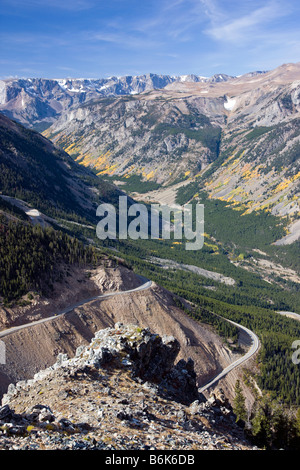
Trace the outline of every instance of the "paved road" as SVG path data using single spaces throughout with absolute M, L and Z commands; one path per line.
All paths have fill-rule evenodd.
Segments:
M 282 314 L 280 315 L 286 316 L 290 318 L 292 318 L 296 320 L 300 321 L 300 315 L 294 312 L 284 311 L 279 311 L 276 313 Z
M 259 347 L 259 340 L 255 333 L 243 326 L 230 320 L 226 319 L 225 320 L 244 331 L 251 337 L 252 343 L 250 348 L 247 353 L 236 361 L 231 364 L 227 367 L 213 379 L 208 383 L 201 388 L 197 389 L 201 393 L 206 390 L 235 368 L 249 359 L 256 353 Z
M 95 300 L 100 300 L 111 296 L 128 294 L 128 293 L 140 291 L 150 288 L 152 284 L 152 281 L 144 279 L 145 283 L 136 288 L 124 291 L 117 291 L 104 294 L 92 297 L 84 300 L 78 303 L 72 305 L 65 309 L 58 312 L 52 316 L 44 318 L 40 320 L 7 329 L 1 332 L 0 333 L 0 338 L 7 336 L 12 333 L 35 325 L 49 321 L 54 319 L 61 315 L 66 314 L 72 311 L 76 308 Z

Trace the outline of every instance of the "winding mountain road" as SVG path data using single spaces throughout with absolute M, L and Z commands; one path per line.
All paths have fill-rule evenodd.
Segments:
M 294 312 L 284 311 L 279 311 L 278 313 L 284 316 L 294 319 L 298 321 L 300 321 L 300 315 Z
M 197 389 L 201 393 L 209 388 L 227 374 L 234 369 L 249 359 L 258 351 L 259 345 L 259 340 L 256 334 L 247 328 L 237 323 L 222 317 L 227 321 L 240 329 L 242 329 L 245 333 L 249 335 L 252 341 L 251 347 L 246 354 L 228 366 L 220 373 L 213 379 L 201 388 Z
M 152 286 L 152 281 L 144 278 L 140 276 L 141 279 L 145 281 L 142 285 L 132 289 L 124 291 L 116 291 L 91 297 L 68 307 L 51 316 L 29 323 L 13 327 L 0 332 L 0 338 L 3 338 L 20 330 L 55 319 L 61 315 L 66 314 L 83 305 L 95 300 L 99 300 L 118 295 L 125 295 L 129 293 L 136 292 L 148 289 Z M 206 390 L 231 371 L 252 357 L 257 351 L 259 347 L 259 339 L 253 332 L 245 327 L 225 318 L 225 320 L 246 332 L 250 337 L 252 341 L 251 347 L 247 353 L 236 361 L 231 364 L 207 384 L 198 390 L 201 393 Z
M 75 304 L 73 304 L 65 309 L 64 309 L 49 317 L 44 318 L 40 320 L 14 327 L 5 330 L 0 333 L 0 338 L 7 336 L 12 333 L 16 332 L 22 329 L 28 328 L 33 326 L 39 324 L 55 319 L 59 316 L 70 312 L 79 307 L 88 303 L 92 301 L 97 300 L 103 299 L 111 296 L 128 294 L 128 293 L 140 291 L 150 288 L 153 281 L 147 280 L 144 284 L 132 289 L 124 291 L 116 291 L 103 294 L 97 296 L 91 297 Z

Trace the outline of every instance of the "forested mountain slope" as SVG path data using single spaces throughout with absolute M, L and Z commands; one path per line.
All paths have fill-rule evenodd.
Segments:
M 28 129 L 0 114 L 0 194 L 24 200 L 34 208 L 43 212 L 52 217 L 62 217 L 75 220 L 96 220 L 96 208 L 100 201 L 107 200 L 112 201 L 119 193 L 118 189 L 110 184 L 99 180 L 93 173 L 74 162 L 66 153 L 57 148 L 48 140 L 36 132 Z

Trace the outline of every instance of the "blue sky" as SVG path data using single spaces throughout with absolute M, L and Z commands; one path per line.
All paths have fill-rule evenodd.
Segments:
M 120 0 L 0 0 L 0 77 L 43 77 L 47 78 L 82 77 L 93 78 L 151 73 L 178 75 L 194 73 L 199 75 L 210 76 L 216 73 L 226 73 L 230 75 L 237 75 L 256 70 L 270 70 L 284 63 L 300 61 L 300 4 L 298 0 Z

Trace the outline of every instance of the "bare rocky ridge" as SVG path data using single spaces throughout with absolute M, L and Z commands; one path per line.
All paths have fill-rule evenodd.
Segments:
M 64 149 L 83 166 L 92 167 L 100 175 L 122 176 L 137 174 L 145 181 L 153 181 L 161 184 L 172 182 L 177 178 L 183 179 L 188 171 L 194 174 L 204 168 L 216 158 L 217 144 L 222 124 L 224 124 L 223 98 L 212 101 L 202 97 L 175 97 L 157 96 L 156 91 L 151 93 L 119 98 L 98 100 L 73 109 L 66 113 L 45 132 L 45 136 Z M 79 127 L 81 134 L 79 139 Z
M 57 449 L 139 450 L 174 449 L 196 450 L 200 449 L 237 450 L 255 449 L 246 441 L 241 429 L 235 423 L 235 418 L 230 405 L 221 390 L 207 400 L 197 394 L 196 377 L 192 360 L 175 362 L 180 348 L 179 343 L 174 337 L 158 335 L 135 325 L 117 323 L 113 327 L 98 331 L 87 346 L 78 348 L 74 357 L 70 359 L 61 354 L 53 366 L 40 372 L 31 380 L 10 386 L 8 392 L 3 398 L 0 410 L 0 449 L 52 450 Z
M 173 183 L 200 172 L 216 159 L 221 129 L 225 122 L 224 98 L 208 99 L 203 96 L 187 96 L 162 90 L 133 96 L 110 99 L 101 99 L 73 109 L 63 115 L 43 134 L 65 150 L 83 166 L 92 167 L 99 175 L 122 176 L 139 175 L 143 181 L 150 181 L 162 184 Z M 79 127 L 82 131 L 79 138 Z

